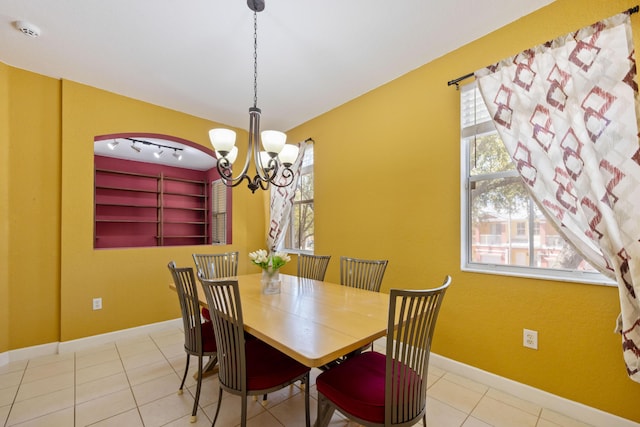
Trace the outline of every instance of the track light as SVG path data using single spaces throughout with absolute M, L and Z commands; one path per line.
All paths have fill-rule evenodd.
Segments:
M 156 150 L 152 153 L 156 159 L 159 159 L 164 152 L 165 149 L 170 150 L 174 150 L 173 156 L 180 161 L 182 158 L 182 151 L 185 149 L 156 143 L 148 141 L 135 139 L 131 138 L 123 138 L 130 141 L 131 141 L 131 148 L 139 153 L 142 151 L 142 146 L 149 146 Z M 114 140 L 114 147 L 118 144 L 118 140 Z M 112 143 L 110 142 L 108 147 L 113 149 L 111 146 Z
M 115 139 L 114 140 L 107 143 L 108 147 L 112 150 L 114 150 L 119 143 L 119 141 Z

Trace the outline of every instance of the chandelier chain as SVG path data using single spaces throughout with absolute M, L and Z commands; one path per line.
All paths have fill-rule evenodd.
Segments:
M 257 106 L 257 88 L 258 68 L 257 59 L 258 55 L 257 28 L 257 12 L 264 10 L 264 0 L 247 0 L 247 5 L 254 13 L 254 102 L 253 107 L 249 108 L 249 131 L 246 157 L 242 169 L 235 178 L 232 166 L 238 153 L 238 149 L 235 145 L 236 132 L 228 129 L 210 129 L 209 134 L 213 146 L 216 151 L 217 162 L 216 167 L 223 183 L 228 187 L 235 187 L 246 180 L 249 188 L 253 194 L 259 189 L 268 190 L 271 185 L 278 187 L 285 187 L 291 185 L 295 175 L 292 168 L 299 153 L 298 147 L 294 145 L 286 145 L 286 134 L 276 131 L 267 131 L 261 132 L 265 139 L 262 138 L 260 130 L 260 119 L 261 111 Z M 255 168 L 255 175 L 248 174 L 252 158 Z M 264 150 L 260 151 L 261 142 Z
M 258 12 L 254 11 L 254 107 L 257 107 L 257 13 Z

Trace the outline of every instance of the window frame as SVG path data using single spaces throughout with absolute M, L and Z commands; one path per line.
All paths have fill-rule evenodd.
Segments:
M 211 245 L 214 246 L 226 245 L 230 244 L 227 231 L 229 227 L 229 218 L 227 210 L 228 206 L 228 187 L 223 183 L 221 179 L 211 181 L 211 212 L 210 216 L 211 224 Z M 220 215 L 223 219 L 224 227 L 222 227 L 222 233 L 217 233 L 217 220 Z M 218 203 L 219 201 L 224 208 L 221 210 L 217 209 Z M 217 239 L 222 235 L 223 239 Z M 221 197 L 215 197 L 221 195 Z
M 506 178 L 516 176 L 521 179 L 516 170 L 505 171 L 482 175 L 471 175 L 471 166 L 470 162 L 471 146 L 469 142 L 473 136 L 482 136 L 497 133 L 492 121 L 477 123 L 463 128 L 463 120 L 464 108 L 462 98 L 462 91 L 477 90 L 477 84 L 474 82 L 461 87 L 460 102 L 460 173 L 461 215 L 460 219 L 461 227 L 460 244 L 461 270 L 467 272 L 539 279 L 609 286 L 618 286 L 615 281 L 598 272 L 511 265 L 486 263 L 472 261 L 471 255 L 472 245 L 472 183 L 483 180 Z M 529 245 L 532 245 L 535 226 L 535 216 L 531 214 L 534 210 L 535 201 L 529 196 L 528 232 L 524 234 L 529 237 Z M 530 262 L 534 255 L 533 251 L 529 251 Z
M 283 242 L 284 250 L 290 253 L 301 254 L 309 254 L 313 255 L 315 251 L 315 243 L 313 250 L 302 249 L 299 247 L 292 247 L 294 231 L 293 229 L 295 222 L 296 206 L 300 207 L 303 205 L 311 205 L 313 213 L 313 219 L 312 221 L 315 226 L 315 158 L 314 146 L 311 142 L 305 151 L 312 150 L 313 154 L 311 164 L 304 164 L 305 157 L 301 165 L 300 174 L 296 190 L 296 196 L 293 201 L 293 205 L 291 209 L 289 221 Z M 303 181 L 302 177 L 305 175 L 311 175 L 311 181 L 312 185 L 311 192 L 313 193 L 313 197 L 309 199 L 304 199 L 296 200 L 297 195 L 299 192 L 298 190 Z M 314 231 L 314 239 L 315 237 L 315 229 Z

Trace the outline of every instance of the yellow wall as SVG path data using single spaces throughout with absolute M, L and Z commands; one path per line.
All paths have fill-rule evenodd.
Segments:
M 445 82 L 547 40 L 636 5 L 627 0 L 556 0 L 553 4 L 288 132 L 290 142 L 314 137 L 316 166 L 316 253 L 333 255 L 326 279 L 338 281 L 339 255 L 390 259 L 382 290 L 392 287 L 424 288 L 440 283 L 446 273 L 455 279 L 443 306 L 433 350 L 442 355 L 582 403 L 640 422 L 640 385 L 627 378 L 622 360 L 620 338 L 611 332 L 618 312 L 617 292 L 614 288 L 460 272 L 459 92 Z M 0 157 L 0 203 L 8 201 L 8 211 L 0 205 L 0 233 L 10 226 L 8 243 L 0 243 L 0 351 L 56 341 L 64 341 L 179 317 L 175 296 L 168 288 L 167 262 L 172 259 L 183 265 L 192 263 L 190 254 L 204 247 L 93 250 L 93 136 L 119 132 L 147 132 L 174 135 L 206 145 L 211 122 L 68 81 L 59 81 L 0 65 L 0 149 L 9 144 L 9 159 Z M 241 187 L 233 192 L 233 245 L 212 250 L 239 250 L 243 254 L 264 246 L 264 196 Z M 522 348 L 522 328 L 539 330 L 539 351 Z M 640 15 L 633 15 L 636 46 L 640 45 Z M 104 309 L 91 311 L 91 299 L 102 296 Z M 240 273 L 256 271 L 241 257 Z M 1 334 L 5 328 L 10 332 L 6 341 Z
M 216 247 L 204 246 L 100 250 L 93 250 L 93 140 L 96 135 L 124 132 L 142 132 L 167 134 L 208 145 L 207 132 L 215 123 L 69 81 L 62 81 L 0 64 L 0 147 L 5 155 L 0 157 L 0 333 L 0 352 L 53 342 L 70 340 L 176 318 L 180 316 L 175 294 L 168 289 L 170 279 L 166 264 L 173 259 L 180 265 L 192 265 L 192 252 L 238 250 L 244 253 L 264 245 L 263 194 L 252 194 L 244 189 L 233 192 L 233 245 Z M 103 297 L 103 310 L 93 312 L 91 302 L 94 297 Z M 246 272 L 249 262 L 241 258 L 239 271 Z M 246 132 L 239 131 L 239 141 L 246 137 Z
M 0 353 L 6 352 L 9 348 L 9 255 L 9 177 L 10 155 L 0 156 Z M 0 152 L 5 153 L 9 153 L 10 148 L 9 143 L 9 96 L 8 73 L 9 68 L 0 62 Z
M 9 302 L 9 348 L 18 348 L 58 341 L 60 326 L 60 174 L 60 81 L 40 76 L 26 71 L 9 68 L 6 75 L 9 88 L 9 159 L 8 176 L 9 235 L 8 242 Z
M 62 118 L 62 223 L 61 253 L 62 261 L 61 340 L 65 341 L 179 317 L 176 295 L 168 289 L 170 278 L 166 263 L 174 259 L 178 265 L 193 265 L 191 253 L 204 251 L 203 246 L 167 247 L 109 250 L 93 250 L 93 136 L 122 132 L 146 132 L 173 135 L 208 146 L 208 131 L 214 124 L 209 121 L 110 93 L 69 81 L 63 81 Z M 233 246 L 205 247 L 210 253 L 236 249 L 246 254 L 248 247 L 262 246 L 264 231 L 261 194 L 252 195 L 245 187 L 233 192 Z M 103 298 L 103 310 L 92 311 L 92 300 L 95 296 Z M 249 213 L 257 213 L 260 221 L 248 223 Z M 241 257 L 239 271 L 244 272 L 249 262 Z
M 446 82 L 538 44 L 615 14 L 635 5 L 637 1 L 557 0 L 547 7 L 430 63 L 288 132 L 289 138 L 295 140 L 311 135 L 315 141 L 315 244 L 317 253 L 333 255 L 326 277 L 333 282 L 339 279 L 339 255 L 390 259 L 383 285 L 383 292 L 392 287 L 421 288 L 439 284 L 445 274 L 453 275 L 453 283 L 445 299 L 438 325 L 433 350 L 441 355 L 600 409 L 640 422 L 640 385 L 628 379 L 622 359 L 620 337 L 612 332 L 619 309 L 616 288 L 460 272 L 460 177 L 459 92 Z M 522 328 L 539 331 L 539 351 L 533 351 L 522 347 Z M 640 45 L 640 14 L 632 15 L 636 47 Z

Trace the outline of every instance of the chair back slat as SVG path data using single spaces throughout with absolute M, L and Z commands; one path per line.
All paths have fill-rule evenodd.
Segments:
M 192 254 L 198 273 L 203 275 L 204 278 L 209 279 L 217 279 L 237 276 L 238 266 L 238 259 L 239 251 L 216 254 Z
M 385 395 L 385 425 L 401 425 L 420 418 L 425 414 L 427 378 L 430 349 L 437 318 L 445 292 L 452 280 L 448 275 L 440 287 L 428 290 L 407 290 L 391 289 L 389 316 L 387 333 Z
M 297 261 L 297 276 L 314 280 L 323 281 L 325 276 L 326 272 L 331 256 L 302 254 L 299 254 Z
M 340 260 L 340 282 L 342 285 L 379 292 L 388 261 L 389 260 L 370 260 L 346 257 L 342 256 Z
M 185 340 L 185 350 L 190 353 L 195 354 L 202 354 L 202 331 L 200 309 L 198 293 L 193 269 L 189 267 L 181 268 L 176 267 L 175 262 L 171 261 L 168 266 L 173 278 L 176 288 L 181 308 Z
M 237 394 L 246 395 L 247 390 L 246 377 L 246 363 L 244 327 L 238 284 L 238 280 L 229 280 L 207 279 L 199 275 L 208 305 L 218 348 L 219 380 L 221 386 L 228 391 L 232 391 Z

